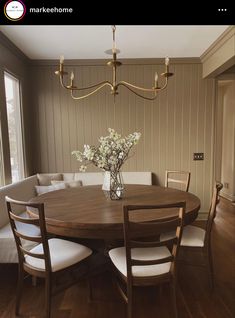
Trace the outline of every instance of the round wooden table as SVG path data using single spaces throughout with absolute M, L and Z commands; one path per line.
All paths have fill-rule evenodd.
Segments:
M 193 194 L 174 189 L 156 186 L 140 185 L 126 185 L 125 188 L 124 198 L 120 200 L 107 200 L 102 190 L 100 185 L 98 186 L 87 186 L 76 188 L 70 188 L 46 193 L 32 199 L 31 202 L 43 202 L 45 205 L 45 211 L 46 223 L 48 232 L 54 234 L 79 238 L 102 239 L 106 240 L 119 239 L 123 238 L 123 205 L 132 204 L 136 205 L 141 204 L 145 205 L 150 204 L 163 204 L 181 201 L 186 201 L 186 214 L 185 223 L 188 224 L 193 222 L 197 217 L 200 206 L 200 200 Z M 165 215 L 159 210 L 159 217 L 164 219 Z M 171 210 L 172 216 L 174 215 L 174 211 Z M 148 214 L 148 219 L 152 216 Z

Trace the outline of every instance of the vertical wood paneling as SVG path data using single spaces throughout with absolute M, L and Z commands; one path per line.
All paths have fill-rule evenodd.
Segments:
M 214 80 L 202 80 L 201 64 L 176 64 L 171 66 L 172 70 L 175 74 L 169 81 L 167 89 L 159 93 L 158 97 L 154 102 L 146 101 L 135 96 L 123 87 L 121 87 L 115 101 L 108 88 L 84 100 L 78 101 L 72 100 L 69 93 L 60 87 L 58 80 L 54 75 L 54 66 L 34 67 L 33 72 L 37 86 L 34 90 L 34 104 L 38 130 L 35 136 L 35 144 L 40 157 L 37 161 L 37 171 L 48 172 L 58 171 L 73 172 L 78 170 L 79 164 L 71 155 L 71 151 L 75 149 L 82 149 L 84 144 L 97 144 L 98 137 L 107 134 L 107 129 L 110 127 L 125 135 L 135 131 L 140 131 L 142 135 L 140 142 L 133 150 L 134 154 L 123 166 L 124 171 L 152 171 L 156 176 L 155 180 L 164 185 L 165 169 L 178 169 L 191 171 L 191 179 L 190 192 L 194 193 L 199 196 L 202 202 L 202 210 L 206 211 L 209 207 L 212 178 L 212 146 L 214 106 Z M 118 71 L 118 80 L 124 80 L 146 87 L 152 86 L 155 71 L 162 72 L 162 65 L 123 65 Z M 68 71 L 74 70 L 76 79 L 81 86 L 111 78 L 111 69 L 101 66 L 69 66 Z M 205 152 L 205 161 L 193 161 L 193 152 Z M 89 171 L 95 171 L 94 167 L 90 166 Z
M 129 117 L 129 132 L 131 132 L 138 131 L 136 118 L 137 120 L 136 111 L 136 96 L 127 92 L 129 107 L 128 115 Z M 131 153 L 134 153 L 134 156 L 130 159 L 128 161 L 129 167 L 127 168 L 131 170 L 128 171 L 137 171 L 137 157 L 136 150 L 138 149 L 133 149 L 135 150 Z M 136 78 L 135 67 L 131 66 L 129 66 L 128 69 L 128 80 L 132 83 L 134 83 Z
M 190 122 L 189 117 L 190 119 L 190 94 L 191 78 L 190 73 L 191 75 L 191 65 L 184 65 L 184 79 L 188 80 L 184 80 L 185 86 L 184 84 L 183 96 L 182 117 L 182 122 L 183 126 L 182 133 L 182 144 L 181 151 L 182 163 L 182 167 L 185 167 L 185 170 L 189 171 L 190 170 L 189 163 L 192 158 L 192 154 L 189 152 L 190 138 L 189 132 Z
M 169 81 L 169 89 L 167 92 L 167 102 L 166 106 L 167 114 L 167 132 L 168 138 L 166 148 L 166 163 L 167 169 L 172 169 L 173 166 L 174 168 L 174 156 L 171 155 L 174 150 L 173 146 L 173 142 L 175 133 L 175 123 L 174 119 L 175 107 L 174 99 L 175 87 L 175 81 Z M 175 68 L 172 68 L 172 72 L 176 73 L 175 72 Z
M 213 176 L 214 166 L 213 168 L 214 162 L 214 150 L 212 146 L 213 144 L 214 146 L 214 129 L 215 119 L 214 121 L 215 115 L 214 111 L 215 99 L 215 94 L 210 92 L 215 92 L 215 81 L 213 80 L 206 80 L 207 88 L 207 92 L 205 100 L 206 102 L 205 116 L 204 139 L 204 148 L 207 153 L 207 157 L 204 164 L 204 180 L 203 184 L 204 188 L 204 196 L 203 201 L 204 205 L 204 209 L 210 205 L 210 196 L 206 195 L 206 190 L 212 188 L 214 180 L 211 179 L 213 178 L 208 178 L 207 175 Z
M 52 85 L 53 102 L 54 114 L 54 139 L 55 159 L 55 170 L 53 171 L 62 171 L 63 169 L 63 160 L 62 141 L 61 143 L 62 137 L 62 130 L 61 105 L 61 95 L 59 90 L 58 89 L 58 84 L 51 77 Z M 53 76 L 56 69 L 57 68 L 54 68 L 56 67 L 52 68 L 52 74 Z
M 174 143 L 175 147 L 174 158 L 174 165 L 178 167 L 179 167 L 180 171 L 182 169 L 181 160 L 181 155 L 182 135 L 182 107 L 183 97 L 184 85 L 181 84 L 184 83 L 184 66 L 180 67 L 181 66 L 177 65 L 175 73 L 176 73 L 176 91 L 175 98 L 176 102 L 175 115 L 175 128 L 174 135 L 175 139 Z
M 48 154 L 47 149 L 48 149 L 47 145 L 48 143 L 47 132 L 46 117 L 47 117 L 46 113 L 47 109 L 45 107 L 45 95 L 48 94 L 49 88 L 44 84 L 46 84 L 44 81 L 45 71 L 46 70 L 42 69 L 39 72 L 39 86 L 38 84 L 39 90 L 39 101 L 38 105 L 39 109 L 38 116 L 39 114 L 39 127 L 40 137 L 39 144 L 40 146 L 39 151 L 37 151 L 41 158 L 41 166 L 39 170 L 40 171 L 49 171 L 49 165 Z M 46 90 L 44 90 L 45 88 L 46 86 Z
M 190 142 L 190 154 L 192 155 L 193 153 L 198 151 L 197 144 L 197 124 L 198 120 L 197 116 L 198 110 L 198 75 L 197 71 L 198 69 L 198 65 L 192 65 L 191 79 L 191 102 L 190 123 L 190 130 L 189 134 L 191 139 Z M 197 173 L 197 168 L 198 162 L 200 165 L 200 161 L 193 161 L 191 157 L 190 164 L 191 177 L 190 186 L 190 190 L 194 193 L 196 193 L 197 189 L 198 182 Z
M 152 164 L 151 147 L 152 143 L 151 124 L 151 112 L 152 102 L 150 101 L 145 101 L 143 111 L 144 109 L 144 130 L 143 134 L 144 144 L 144 157 L 143 155 L 144 163 L 144 169 L 151 171 L 152 169 Z M 150 87 L 150 85 L 153 85 L 154 72 L 152 71 L 152 67 L 150 66 L 146 66 L 144 72 L 144 77 L 143 86 L 146 86 Z M 149 82 L 150 78 L 153 81 Z
M 45 117 L 47 129 L 46 128 L 48 141 L 47 143 L 48 163 L 48 167 L 49 171 L 56 171 L 56 165 L 55 158 L 56 154 L 55 149 L 55 145 L 54 124 L 54 106 L 53 95 L 51 94 L 53 86 L 52 83 L 52 76 L 54 75 L 51 67 L 46 70 L 46 72 L 44 80 L 46 84 L 49 89 L 44 99 L 45 109 Z
M 71 154 L 70 149 L 70 143 L 69 128 L 70 124 L 69 119 L 69 107 L 68 103 L 69 99 L 69 95 L 67 91 L 64 95 L 64 91 L 61 94 L 61 118 L 62 134 L 62 138 L 61 143 L 62 141 L 63 157 L 63 171 L 69 171 L 70 168 L 71 170 L 70 161 L 71 157 L 70 159 Z M 62 90 L 62 87 L 58 89 Z
M 206 157 L 207 153 L 204 148 L 204 135 L 205 115 L 205 108 L 207 107 L 205 99 L 207 98 L 206 96 L 207 92 L 206 87 L 206 81 L 203 85 L 201 80 L 200 79 L 201 69 L 197 69 L 198 75 L 198 101 L 197 122 L 197 146 L 198 152 L 204 152 L 204 153 Z M 197 172 L 196 170 L 198 180 L 201 180 L 201 185 L 197 187 L 197 194 L 203 201 L 204 191 L 204 176 L 205 178 L 203 171 L 204 162 L 202 161 L 197 161 Z
M 144 100 L 140 98 L 136 98 L 136 130 L 141 132 L 142 136 L 136 150 L 137 157 L 136 155 L 137 165 L 137 171 L 144 171 L 144 144 L 145 140 L 144 131 L 144 108 L 145 102 Z M 141 66 L 136 69 L 136 78 L 135 83 L 136 81 L 137 85 L 144 86 L 143 79 L 143 74 L 144 68 L 145 67 Z

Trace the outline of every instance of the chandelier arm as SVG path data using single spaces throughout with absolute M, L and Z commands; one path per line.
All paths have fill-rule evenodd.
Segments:
M 136 95 L 144 99 L 149 100 L 155 100 L 157 96 L 157 91 L 155 91 L 155 96 L 153 97 L 147 97 L 140 94 L 135 91 L 130 87 L 126 85 L 122 82 L 118 83 L 119 86 L 119 84 L 122 85 L 132 92 Z
M 163 87 L 151 88 L 138 87 L 138 86 L 132 84 L 125 81 L 120 81 L 117 85 L 117 87 L 121 85 L 125 86 L 126 87 L 130 87 L 134 89 L 136 89 L 147 92 L 155 92 L 159 91 L 163 89 L 167 86 L 168 81 L 166 77 L 166 81 Z
M 101 85 L 106 84 L 110 85 L 111 88 L 112 86 L 112 84 L 108 81 L 103 81 L 93 85 L 86 87 L 82 87 L 78 88 L 74 86 L 75 87 L 71 87 L 69 84 L 68 86 L 64 84 L 63 79 L 62 75 L 61 77 L 60 75 L 60 82 L 63 88 L 67 89 L 68 90 L 78 91 L 90 89 L 94 88 Z
M 158 90 L 162 90 L 166 88 L 168 84 L 168 77 L 165 77 L 165 84 Z
M 69 89 L 69 86 L 65 85 L 63 81 L 63 77 L 64 76 L 60 75 L 60 83 L 63 88 L 68 89 Z
M 102 82 L 104 83 L 91 92 L 85 95 L 76 97 L 76 96 L 73 95 L 73 91 L 76 89 L 69 89 L 71 90 L 71 94 L 72 98 L 76 100 L 80 100 L 92 95 L 104 87 L 108 85 L 109 87 L 110 85 L 111 89 L 113 89 L 113 85 L 109 82 L 108 81 L 104 82 Z

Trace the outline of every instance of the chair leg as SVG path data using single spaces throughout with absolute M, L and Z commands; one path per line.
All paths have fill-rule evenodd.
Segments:
M 91 277 L 88 277 L 88 302 L 94 301 L 93 300 L 93 292 L 92 285 L 92 281 Z
M 207 252 L 208 253 L 205 253 L 206 264 L 208 273 L 209 286 L 210 286 L 211 291 L 213 291 L 214 287 L 214 276 L 213 263 L 211 249 L 209 248 Z
M 15 313 L 17 317 L 19 314 L 20 304 L 22 296 L 23 282 L 24 276 L 24 272 L 22 267 L 19 263 L 18 274 L 18 280 L 17 287 L 16 302 Z
M 32 286 L 35 287 L 36 287 L 37 283 L 37 277 L 36 276 L 32 276 Z
M 127 316 L 128 318 L 132 318 L 132 309 L 133 311 L 132 304 L 132 286 L 128 286 L 127 289 Z
M 176 318 L 178 317 L 177 307 L 176 298 L 176 285 L 175 281 L 172 281 L 170 284 L 170 288 L 172 300 L 173 308 L 173 317 Z
M 46 277 L 45 286 L 45 304 L 46 314 L 46 318 L 50 318 L 51 310 L 51 277 Z

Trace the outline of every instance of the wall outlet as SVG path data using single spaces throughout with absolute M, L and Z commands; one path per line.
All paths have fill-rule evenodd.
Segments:
M 204 160 L 204 153 L 193 153 L 193 160 Z
M 229 188 L 229 183 L 228 182 L 224 182 L 224 188 L 227 189 Z

